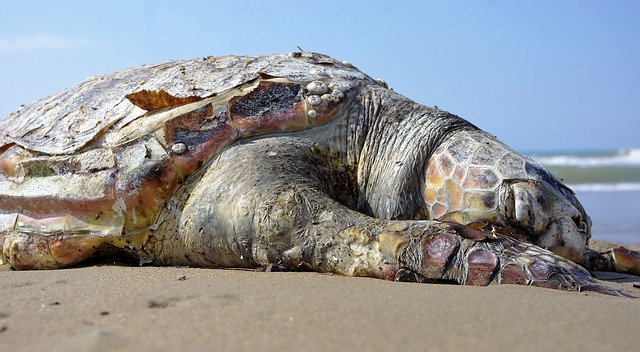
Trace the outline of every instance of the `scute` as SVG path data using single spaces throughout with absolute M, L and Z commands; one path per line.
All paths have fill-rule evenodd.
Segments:
M 235 99 L 235 103 L 231 104 L 231 113 L 242 116 L 250 116 L 258 119 L 264 117 L 267 113 L 278 114 L 285 111 L 299 100 L 299 94 L 301 89 L 300 85 L 294 84 L 275 84 L 266 86 L 261 91 L 253 91 L 240 99 Z
M 464 182 L 463 187 L 468 190 L 493 190 L 497 188 L 500 184 L 502 180 L 495 174 L 495 170 L 490 168 L 472 168 L 468 173 Z

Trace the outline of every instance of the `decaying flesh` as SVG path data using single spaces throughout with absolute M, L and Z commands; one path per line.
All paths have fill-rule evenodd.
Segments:
M 118 251 L 147 263 L 219 267 L 266 267 L 273 263 L 291 270 L 308 270 L 422 282 L 450 281 L 465 284 L 512 283 L 619 294 L 594 280 L 577 262 L 586 266 L 597 256 L 587 248 L 591 222 L 573 192 L 535 163 L 457 116 L 416 103 L 392 91 L 346 63 L 315 53 L 295 53 L 287 55 L 208 58 L 144 66 L 93 79 L 29 105 L 0 121 L 0 237 L 3 259 L 16 269 L 58 268 L 76 264 L 96 254 Z M 608 266 L 616 260 L 597 255 Z

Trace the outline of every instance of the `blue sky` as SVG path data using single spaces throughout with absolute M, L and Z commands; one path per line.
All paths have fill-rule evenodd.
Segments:
M 77 83 L 94 74 L 104 74 L 140 64 L 212 55 L 269 53 L 295 51 L 297 46 L 305 50 L 322 52 L 350 62 L 373 77 L 385 79 L 393 89 L 420 103 L 437 106 L 466 118 L 520 151 L 592 150 L 640 147 L 640 1 L 631 0 L 521 1 L 510 0 L 476 1 L 241 1 L 26 1 L 3 2 L 0 17 L 0 116 L 5 116 L 17 107 Z

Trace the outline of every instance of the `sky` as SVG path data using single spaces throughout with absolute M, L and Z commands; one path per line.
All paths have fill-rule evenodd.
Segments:
M 190 1 L 186 0 L 114 1 L 23 1 L 3 1 L 0 16 L 0 118 L 26 104 L 80 82 L 93 75 L 109 73 L 141 64 L 216 55 L 262 54 L 303 50 L 320 52 L 351 63 L 374 78 L 384 79 L 394 90 L 422 104 L 438 107 L 463 117 L 520 151 L 590 151 L 640 147 L 640 0 L 560 0 L 522 1 L 516 0 L 382 1 L 334 0 L 312 1 Z

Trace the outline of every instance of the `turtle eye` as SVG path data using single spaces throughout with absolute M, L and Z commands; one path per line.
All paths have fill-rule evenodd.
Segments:
M 544 195 L 543 189 L 539 186 L 538 182 L 524 180 L 515 182 L 510 185 L 511 190 L 512 208 L 511 221 L 513 226 L 527 231 L 534 235 L 538 235 L 544 232 L 549 222 L 548 209 L 548 205 Z
M 574 224 L 577 231 L 588 236 L 590 236 L 591 221 L 589 217 L 582 208 L 578 201 L 574 199 L 567 199 L 563 198 L 552 206 L 552 213 L 559 217 L 565 217 L 570 219 Z

